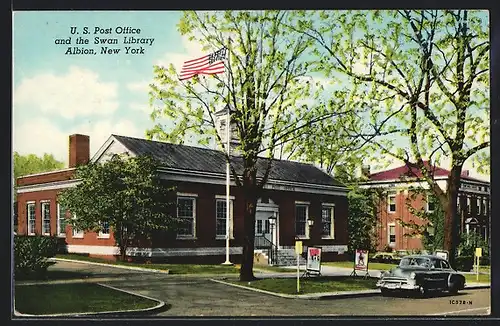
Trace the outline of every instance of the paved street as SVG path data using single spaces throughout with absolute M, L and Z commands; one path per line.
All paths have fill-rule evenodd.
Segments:
M 158 316 L 309 316 L 376 315 L 485 315 L 490 305 L 490 289 L 465 290 L 457 295 L 452 296 L 445 294 L 425 299 L 402 297 L 386 297 L 376 296 L 352 298 L 315 300 L 281 298 L 215 283 L 204 277 L 160 274 L 145 272 L 140 272 L 101 266 L 95 266 L 77 263 L 59 262 L 50 268 L 89 272 L 101 282 L 122 289 L 131 291 L 165 301 L 169 309 L 159 313 Z

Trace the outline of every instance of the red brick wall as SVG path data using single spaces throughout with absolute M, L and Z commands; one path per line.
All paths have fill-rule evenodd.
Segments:
M 406 205 L 406 199 L 408 196 L 402 189 L 396 193 L 396 212 L 388 212 L 388 196 L 384 195 L 379 205 L 379 223 L 377 232 L 378 238 L 378 245 L 377 249 L 381 251 L 385 249 L 388 244 L 388 240 L 389 224 L 394 222 L 395 226 L 396 244 L 394 250 L 419 250 L 423 249 L 421 238 L 404 236 L 404 234 L 411 231 L 407 228 L 403 228 L 397 219 L 401 219 L 407 223 L 412 221 L 420 225 L 424 224 L 425 222 L 411 213 Z M 417 194 L 417 198 L 412 203 L 412 207 L 417 208 L 424 207 L 425 203 L 423 196 Z

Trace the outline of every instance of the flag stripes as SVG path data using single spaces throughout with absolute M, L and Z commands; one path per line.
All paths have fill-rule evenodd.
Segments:
M 182 67 L 179 78 L 180 80 L 184 80 L 189 79 L 199 74 L 210 75 L 222 73 L 225 71 L 224 60 L 226 56 L 226 48 L 223 48 L 215 52 L 192 60 L 185 61 Z

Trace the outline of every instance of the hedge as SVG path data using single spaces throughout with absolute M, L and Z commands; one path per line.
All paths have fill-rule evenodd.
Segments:
M 58 241 L 57 237 L 47 236 L 36 236 L 14 235 L 14 273 L 16 279 L 35 278 L 42 278 L 45 274 L 46 270 L 51 263 L 48 259 L 56 255 L 58 248 Z

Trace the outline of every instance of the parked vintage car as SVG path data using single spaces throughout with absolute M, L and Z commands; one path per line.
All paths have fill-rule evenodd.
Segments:
M 413 255 L 403 257 L 398 266 L 386 272 L 382 273 L 379 280 L 376 285 L 381 291 L 382 295 L 386 295 L 394 291 L 414 291 L 419 293 L 423 296 L 427 295 L 430 291 L 447 291 L 454 294 L 465 288 L 465 277 L 461 274 L 452 269 L 447 261 L 439 257 L 431 255 Z
M 387 252 L 378 252 L 373 255 L 373 257 L 369 260 L 373 262 L 384 263 L 397 264 L 400 262 L 401 258 L 396 255 L 395 253 Z

